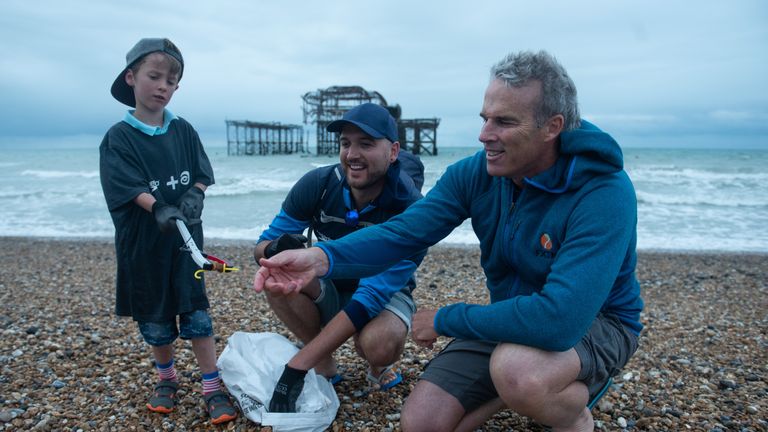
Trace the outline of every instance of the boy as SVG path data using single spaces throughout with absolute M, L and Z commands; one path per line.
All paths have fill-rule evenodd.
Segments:
M 112 84 L 111 93 L 117 100 L 136 109 L 127 111 L 124 119 L 110 128 L 100 146 L 100 174 L 102 187 L 116 231 L 117 282 L 116 313 L 121 316 L 133 316 L 145 341 L 152 347 L 159 380 L 147 404 L 148 410 L 168 414 L 174 407 L 178 382 L 173 359 L 173 343 L 178 336 L 190 340 L 203 377 L 203 392 L 208 411 L 214 424 L 224 423 L 238 416 L 228 396 L 222 391 L 216 360 L 212 321 L 207 312 L 209 305 L 203 280 L 193 278 L 196 267 L 189 254 L 181 249 L 183 242 L 175 227 L 176 219 L 189 223 L 195 243 L 203 247 L 203 234 L 200 218 L 203 207 L 204 192 L 214 181 L 212 168 L 196 132 L 191 125 L 166 109 L 183 74 L 184 61 L 178 48 L 167 38 L 141 39 L 126 55 L 127 65 Z

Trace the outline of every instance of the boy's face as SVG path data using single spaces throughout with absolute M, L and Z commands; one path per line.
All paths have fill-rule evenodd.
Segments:
M 386 181 L 386 173 L 389 167 L 397 158 L 399 145 L 384 138 L 374 139 L 355 126 L 349 124 L 344 126 L 340 135 L 340 161 L 345 173 L 347 182 L 352 189 L 363 189 L 382 184 Z
M 129 69 L 125 77 L 127 83 L 133 88 L 136 101 L 136 113 L 156 114 L 161 113 L 170 101 L 178 86 L 178 73 L 172 73 L 172 61 L 164 54 L 157 52 L 146 55 L 137 68 Z

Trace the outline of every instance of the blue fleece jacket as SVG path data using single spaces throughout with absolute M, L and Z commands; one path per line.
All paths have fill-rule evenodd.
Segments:
M 479 339 L 522 344 L 552 351 L 564 351 L 573 347 L 584 335 L 599 312 L 616 315 L 628 329 L 638 335 L 642 327 L 638 317 L 644 305 L 635 275 L 637 204 L 633 186 L 623 168 L 622 153 L 617 143 L 607 134 L 584 120 L 579 129 L 562 133 L 560 137 L 560 157 L 553 166 L 531 178 L 525 178 L 525 186 L 513 202 L 514 186 L 510 179 L 490 176 L 487 172 L 484 151 L 451 165 L 427 196 L 387 222 L 320 245 L 329 257 L 330 267 L 326 278 L 357 277 L 377 273 L 407 256 L 437 243 L 469 217 L 480 241 L 481 261 L 492 303 L 485 305 L 458 303 L 441 308 L 435 318 L 435 330 L 442 335 L 466 339 Z

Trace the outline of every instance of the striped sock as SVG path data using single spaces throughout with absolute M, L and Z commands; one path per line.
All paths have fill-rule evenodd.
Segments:
M 177 375 L 174 366 L 174 361 L 172 358 L 168 363 L 162 364 L 156 363 L 156 367 L 159 375 L 160 380 L 164 380 L 177 381 Z
M 221 381 L 218 370 L 214 370 L 216 371 L 206 374 L 202 374 L 203 384 L 203 394 L 206 395 L 212 392 L 219 391 L 221 390 Z

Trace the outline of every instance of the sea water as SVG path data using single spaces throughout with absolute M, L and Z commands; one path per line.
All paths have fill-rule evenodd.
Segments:
M 670 149 L 624 148 L 625 167 L 635 186 L 638 200 L 638 248 L 642 250 L 768 252 L 768 150 L 698 149 Z M 106 238 L 114 236 L 114 229 L 105 204 L 99 180 L 98 137 L 91 139 L 63 139 L 42 143 L 0 142 L 0 236 L 18 236 Z M 292 185 L 308 170 L 337 162 L 337 158 L 304 154 L 261 156 L 228 156 L 224 145 L 207 146 L 217 182 L 206 194 L 203 218 L 207 238 L 253 242 L 269 224 Z M 475 147 L 440 147 L 438 156 L 423 156 L 425 171 L 424 193 L 428 192 L 448 165 L 479 150 L 479 145 Z M 479 241 L 466 221 L 442 242 L 474 245 Z

